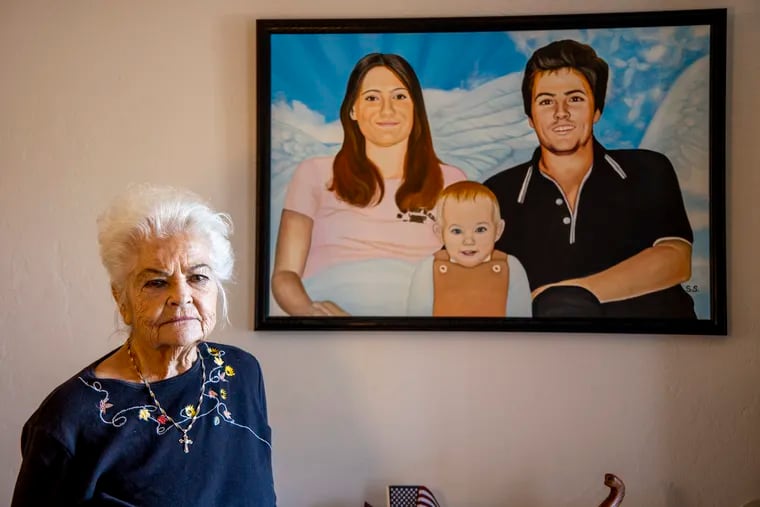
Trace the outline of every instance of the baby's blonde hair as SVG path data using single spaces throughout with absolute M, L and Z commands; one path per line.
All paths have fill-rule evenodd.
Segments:
M 459 202 L 467 200 L 475 201 L 481 198 L 487 199 L 491 202 L 493 211 L 493 220 L 494 224 L 498 224 L 501 219 L 500 209 L 497 197 L 490 189 L 481 183 L 474 181 L 466 180 L 454 183 L 448 186 L 442 191 L 436 204 L 434 213 L 436 222 L 440 225 L 442 221 L 444 208 L 447 201 L 453 199 Z

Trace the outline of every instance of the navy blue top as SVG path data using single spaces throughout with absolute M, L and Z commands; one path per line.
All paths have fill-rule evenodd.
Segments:
M 25 424 L 21 439 L 23 460 L 12 502 L 12 507 L 49 505 L 148 506 L 268 507 L 276 505 L 271 462 L 271 430 L 268 424 L 263 378 L 258 361 L 249 353 L 232 346 L 204 343 L 199 346 L 200 358 L 189 370 L 178 376 L 150 384 L 156 396 L 169 415 L 185 429 L 199 400 L 202 375 L 200 361 L 204 362 L 207 374 L 201 411 L 188 435 L 193 442 L 186 454 L 180 441 L 182 433 L 162 416 L 142 384 L 94 377 L 94 367 L 114 351 L 93 363 L 54 390 Z
M 602 271 L 651 247 L 660 239 L 679 238 L 692 244 L 693 236 L 675 172 L 668 158 L 657 152 L 645 150 L 607 150 L 594 140 L 593 166 L 579 189 L 574 213 L 558 184 L 539 170 L 540 148 L 535 151 L 532 160 L 501 172 L 484 182 L 497 196 L 506 225 L 504 232 L 495 247 L 516 257 L 526 269 L 531 291 L 550 283 L 587 276 Z M 630 299 L 603 304 L 606 317 L 665 317 L 694 318 L 693 301 L 679 284 L 670 288 Z

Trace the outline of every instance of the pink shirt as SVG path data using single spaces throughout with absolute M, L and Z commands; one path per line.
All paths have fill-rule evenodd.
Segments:
M 328 190 L 332 177 L 332 165 L 334 157 L 319 157 L 305 160 L 297 168 L 289 184 L 283 208 L 305 215 L 313 219 L 312 241 L 304 272 L 306 278 L 334 264 L 378 258 L 393 258 L 417 262 L 441 248 L 442 244 L 432 227 L 433 220 L 424 213 L 401 213 L 395 202 L 395 195 L 401 183 L 401 179 L 386 179 L 383 199 L 378 205 L 362 208 L 351 205 L 337 199 L 335 193 Z M 445 186 L 467 178 L 460 169 L 441 164 Z

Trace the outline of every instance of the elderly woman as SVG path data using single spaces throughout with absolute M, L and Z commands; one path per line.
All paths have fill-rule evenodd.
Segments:
M 21 437 L 23 460 L 13 499 L 12 506 L 73 505 L 167 506 L 174 505 L 211 506 L 275 506 L 271 458 L 271 431 L 268 425 L 262 372 L 256 359 L 240 349 L 206 341 L 216 326 L 218 307 L 226 319 L 226 300 L 222 284 L 232 276 L 233 258 L 230 242 L 231 223 L 227 215 L 215 212 L 192 193 L 163 187 L 137 186 L 118 199 L 98 220 L 101 259 L 110 277 L 112 294 L 128 333 L 125 343 L 79 372 L 52 392 L 26 423 Z

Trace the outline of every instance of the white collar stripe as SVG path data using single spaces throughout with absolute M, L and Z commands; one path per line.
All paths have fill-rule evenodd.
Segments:
M 517 201 L 519 204 L 523 204 L 526 196 L 528 185 L 530 181 L 532 174 L 533 170 L 533 166 L 529 166 L 520 191 Z
M 525 200 L 528 188 L 533 172 L 533 165 L 529 166 L 523 181 L 517 200 L 518 204 L 523 204 Z M 615 172 L 619 175 L 621 179 L 627 179 L 627 175 L 619 163 L 612 158 L 609 154 L 604 154 L 604 158 L 609 164 Z M 587 179 L 591 171 L 589 171 L 584 179 Z
M 604 158 L 621 178 L 622 179 L 626 179 L 627 175 L 620 165 L 608 154 L 604 154 Z

